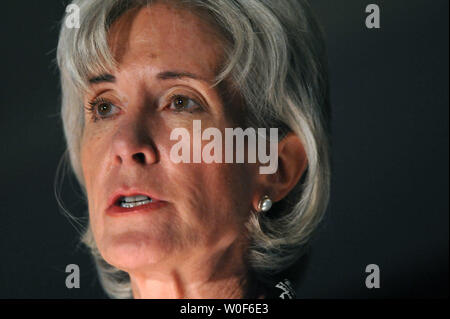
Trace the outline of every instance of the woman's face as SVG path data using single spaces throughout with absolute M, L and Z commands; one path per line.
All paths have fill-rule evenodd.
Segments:
M 170 133 L 177 128 L 186 128 L 190 134 L 191 155 L 193 140 L 193 120 L 201 120 L 201 128 L 216 127 L 223 133 L 226 127 L 235 127 L 237 106 L 230 101 L 222 101 L 218 89 L 209 87 L 222 61 L 222 50 L 216 33 L 197 16 L 187 11 L 173 8 L 162 4 L 156 4 L 150 7 L 130 11 L 114 23 L 109 34 L 109 41 L 114 56 L 118 63 L 117 71 L 91 79 L 91 90 L 85 96 L 86 111 L 81 154 L 83 172 L 88 198 L 91 226 L 98 248 L 107 262 L 125 271 L 163 269 L 181 264 L 198 256 L 211 256 L 232 247 L 241 247 L 237 243 L 246 236 L 244 223 L 248 218 L 255 189 L 256 164 L 194 163 L 186 163 L 174 163 L 170 157 L 171 147 L 179 141 L 170 139 Z M 119 196 L 146 194 L 154 200 L 144 209 L 119 211 L 110 209 L 111 201 Z M 175 76 L 176 72 L 191 76 Z M 203 140 L 202 147 L 209 142 Z

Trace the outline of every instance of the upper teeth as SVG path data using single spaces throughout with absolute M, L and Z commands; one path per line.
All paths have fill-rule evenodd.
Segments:
M 120 205 L 122 207 L 128 208 L 132 208 L 138 206 L 144 205 L 152 202 L 153 200 L 147 196 L 143 195 L 139 195 L 137 196 L 126 196 L 121 198 Z
M 152 199 L 147 196 L 143 195 L 140 195 L 136 196 L 128 196 L 122 197 L 122 202 L 126 202 L 128 203 L 142 201 L 146 200 L 150 200 Z

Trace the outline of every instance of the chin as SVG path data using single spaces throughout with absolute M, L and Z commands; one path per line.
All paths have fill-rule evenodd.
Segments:
M 160 237 L 156 239 L 151 237 L 148 233 L 135 232 L 128 232 L 118 235 L 107 236 L 99 247 L 101 255 L 108 263 L 117 268 L 127 272 L 134 271 L 150 267 L 156 267 L 163 263 L 171 254 L 173 245 L 171 244 L 171 240 L 166 240 L 166 238 Z

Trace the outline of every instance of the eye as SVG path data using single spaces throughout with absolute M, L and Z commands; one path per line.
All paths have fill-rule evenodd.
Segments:
M 196 101 L 186 96 L 180 95 L 174 95 L 169 99 L 171 100 L 170 109 L 176 112 L 186 111 L 191 112 L 193 112 L 197 110 L 202 109 L 202 106 Z
M 111 102 L 103 98 L 97 98 L 92 101 L 89 102 L 89 106 L 85 109 L 90 113 L 91 113 L 93 121 L 95 122 L 100 119 L 101 120 L 109 118 L 113 116 L 118 113 L 118 107 L 116 106 Z

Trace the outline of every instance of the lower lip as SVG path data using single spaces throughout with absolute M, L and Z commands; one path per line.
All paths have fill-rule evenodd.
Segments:
M 137 206 L 130 208 L 126 208 L 118 205 L 114 205 L 109 208 L 106 210 L 106 214 L 113 216 L 123 216 L 128 214 L 129 213 L 144 213 L 161 208 L 161 207 L 165 206 L 166 202 L 162 201 L 155 201 L 142 205 Z

